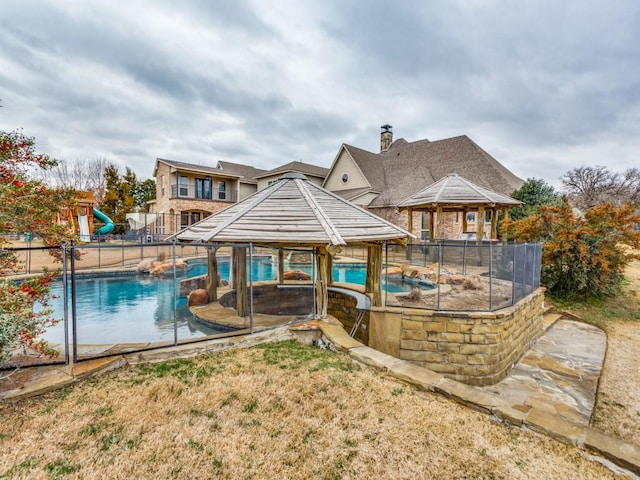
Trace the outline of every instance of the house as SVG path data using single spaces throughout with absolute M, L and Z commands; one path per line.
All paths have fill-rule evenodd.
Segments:
M 247 165 L 225 161 L 218 161 L 215 167 L 181 162 L 157 158 L 153 174 L 156 181 L 156 199 L 150 203 L 150 213 L 155 215 L 146 216 L 142 224 L 149 227 L 149 233 L 164 235 L 172 234 L 202 219 L 267 187 L 287 172 L 304 173 L 312 183 L 321 186 L 329 169 L 297 161 L 288 163 L 268 171 Z
M 257 181 L 252 177 L 265 171 L 259 169 L 229 162 L 218 162 L 216 167 L 193 164 L 158 158 L 153 172 L 156 182 L 156 200 L 150 203 L 150 213 L 158 214 L 155 221 L 155 233 L 161 235 L 174 233 L 254 193 L 257 189 Z
M 449 174 L 455 173 L 469 179 L 481 186 L 501 194 L 508 195 L 522 186 L 523 181 L 501 164 L 466 135 L 436 141 L 422 140 L 409 142 L 402 138 L 394 141 L 391 125 L 382 125 L 379 152 L 375 153 L 345 144 L 340 147 L 323 184 L 325 188 L 356 204 L 369 209 L 383 218 L 405 228 L 409 225 L 407 211 L 400 212 L 397 207 L 402 201 Z M 448 216 L 443 220 L 445 235 L 450 238 L 458 238 L 463 234 L 462 229 L 463 222 L 460 214 L 444 214 Z M 421 238 L 431 238 L 428 215 L 413 211 L 413 233 Z M 476 213 L 468 212 L 466 219 L 467 229 L 475 231 L 477 226 Z M 490 230 L 491 217 L 484 219 L 488 227 L 485 231 Z
M 254 177 L 258 182 L 258 192 L 269 186 L 279 179 L 283 175 L 289 173 L 300 173 L 305 175 L 310 182 L 320 186 L 323 184 L 329 170 L 329 169 L 306 163 L 299 161 L 294 161 L 257 175 Z

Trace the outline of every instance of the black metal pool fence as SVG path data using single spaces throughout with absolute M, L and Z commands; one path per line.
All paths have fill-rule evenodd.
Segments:
M 24 365 L 37 364 L 65 363 L 121 353 L 132 353 L 137 351 L 254 331 L 253 316 L 253 282 L 260 279 L 260 272 L 255 270 L 253 259 L 260 258 L 267 262 L 278 262 L 278 251 L 274 248 L 251 244 L 230 246 L 172 243 L 117 243 L 95 242 L 50 247 L 16 246 L 0 249 L 0 256 L 12 254 L 17 257 L 17 275 L 5 276 L 0 282 L 13 281 L 18 282 L 25 276 L 41 273 L 46 269 L 60 271 L 62 314 L 64 337 L 59 343 L 60 356 L 54 360 L 32 356 Z M 185 326 L 185 317 L 178 318 L 180 287 L 181 272 L 174 266 L 158 275 L 167 287 L 163 301 L 174 314 L 152 320 L 157 328 L 171 333 L 160 341 L 142 338 L 126 338 L 113 342 L 108 339 L 97 343 L 118 344 L 119 348 L 91 348 L 84 339 L 88 328 L 83 326 L 88 319 L 77 313 L 76 282 L 88 278 L 139 277 L 153 274 L 138 272 L 142 264 L 165 261 L 171 265 L 178 265 L 180 260 L 203 263 L 210 247 L 216 247 L 218 259 L 230 258 L 234 248 L 246 248 L 247 262 L 249 314 L 248 328 L 211 333 L 195 331 L 190 319 Z M 404 276 L 406 281 L 413 282 L 423 298 L 422 303 L 410 307 L 449 311 L 493 311 L 513 305 L 540 287 L 541 245 L 537 243 L 444 242 L 411 244 L 406 248 L 388 244 L 384 249 L 383 263 L 390 283 L 402 279 L 392 277 Z M 451 282 L 469 278 L 477 280 L 472 304 L 453 304 L 446 299 L 452 297 Z M 313 251 L 288 249 L 282 256 L 288 260 L 287 269 L 305 263 L 310 264 L 311 277 L 315 276 Z M 366 248 L 346 247 L 335 257 L 334 262 L 366 263 Z M 103 304 L 113 297 L 106 291 L 108 283 L 96 282 L 91 292 L 83 294 Z M 384 305 L 402 305 L 411 292 L 382 293 Z M 313 316 L 315 295 L 305 300 L 309 315 Z M 60 262 L 52 262 L 51 250 L 56 252 Z M 87 317 L 104 315 L 103 311 L 97 310 Z M 29 352 L 19 352 L 21 358 L 29 357 Z

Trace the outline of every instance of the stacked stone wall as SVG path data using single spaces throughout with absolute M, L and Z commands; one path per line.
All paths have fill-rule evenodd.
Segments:
M 382 321 L 400 322 L 398 346 L 394 345 L 396 340 L 387 341 L 376 339 L 379 349 L 398 352 L 399 359 L 413 362 L 458 381 L 473 385 L 492 385 L 502 380 L 542 333 L 544 291 L 542 287 L 513 306 L 496 312 L 465 313 L 461 312 L 450 313 L 404 308 L 376 308 L 374 315 Z

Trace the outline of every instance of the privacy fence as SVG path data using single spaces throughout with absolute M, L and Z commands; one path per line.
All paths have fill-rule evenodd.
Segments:
M 46 269 L 60 271 L 51 288 L 53 316 L 60 321 L 42 336 L 58 350 L 57 358 L 38 358 L 30 352 L 16 351 L 14 365 L 61 363 L 186 343 L 205 339 L 238 335 L 311 317 L 315 309 L 312 281 L 316 276 L 313 252 L 308 250 L 278 250 L 253 244 L 229 246 L 171 243 L 132 243 L 123 240 L 114 242 L 98 242 L 51 247 L 37 247 L 21 244 L 0 250 L 0 255 L 14 254 L 17 258 L 19 275 L 5 276 L 0 282 L 0 288 Z M 409 245 L 406 249 L 389 245 L 384 249 L 383 304 L 449 311 L 491 311 L 513 305 L 540 286 L 540 244 L 440 242 Z M 366 271 L 366 248 L 344 248 L 334 259 L 329 311 L 345 323 L 347 331 L 356 332 L 355 323 L 362 319 L 362 294 Z M 232 254 L 235 248 L 246 248 L 249 314 L 241 323 L 207 321 L 207 316 L 232 316 L 234 304 Z M 202 315 L 195 316 L 186 304 L 189 291 L 205 286 L 207 270 L 207 250 L 210 246 L 216 248 L 219 296 L 216 308 L 202 306 Z M 284 278 L 278 279 L 278 259 L 283 261 Z M 360 285 L 353 288 L 353 295 L 349 294 L 349 285 Z M 53 251 L 61 261 L 54 261 Z

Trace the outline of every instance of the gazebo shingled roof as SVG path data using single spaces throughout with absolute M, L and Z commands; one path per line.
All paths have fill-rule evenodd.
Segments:
M 402 208 L 411 207 L 416 207 L 439 204 L 444 205 L 466 205 L 483 204 L 489 206 L 508 206 L 512 207 L 521 205 L 521 202 L 510 197 L 490 190 L 480 186 L 454 173 L 444 177 L 408 198 L 400 202 L 398 206 Z
M 442 213 L 448 211 L 461 211 L 465 213 L 470 210 L 478 210 L 478 217 L 476 238 L 482 241 L 484 234 L 484 220 L 485 209 L 494 213 L 491 219 L 491 238 L 497 238 L 497 216 L 495 212 L 502 210 L 506 215 L 508 208 L 519 206 L 523 203 L 506 195 L 495 192 L 480 186 L 456 174 L 452 173 L 447 175 L 399 203 L 399 209 L 409 209 L 409 230 L 412 230 L 412 211 L 426 211 L 430 213 L 430 230 L 432 238 L 441 238 L 444 234 L 442 227 Z M 463 214 L 463 232 L 466 232 L 467 220 Z M 434 212 L 438 215 L 438 226 L 435 225 Z

